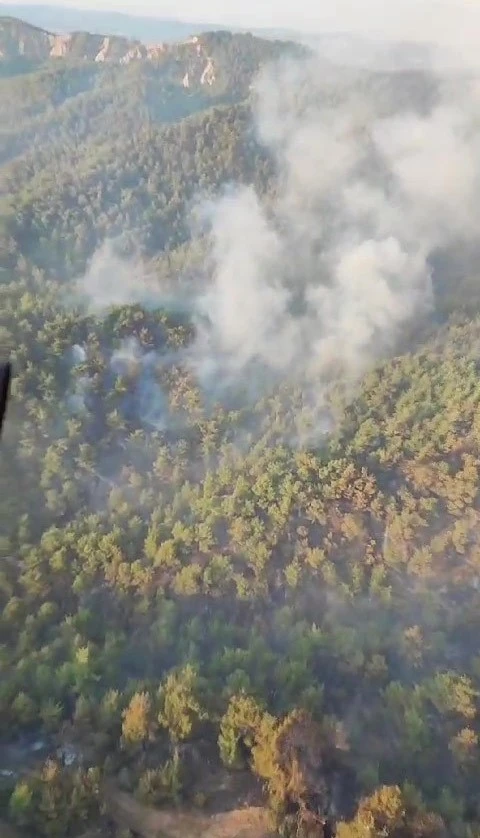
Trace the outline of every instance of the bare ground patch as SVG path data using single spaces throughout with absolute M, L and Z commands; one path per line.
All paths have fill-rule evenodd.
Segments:
M 127 826 L 135 833 L 143 838 L 207 838 L 267 838 L 272 834 L 269 828 L 269 816 L 267 810 L 261 807 L 247 807 L 213 815 L 206 815 L 200 812 L 182 812 L 171 809 L 158 810 L 140 803 L 131 795 L 121 791 L 110 784 L 105 793 L 105 799 L 110 816 L 114 821 L 123 827 Z

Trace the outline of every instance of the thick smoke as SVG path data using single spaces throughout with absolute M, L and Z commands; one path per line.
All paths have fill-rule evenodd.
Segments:
M 433 296 L 430 255 L 461 237 L 474 238 L 478 232 L 477 196 L 480 155 L 478 142 L 477 87 L 467 82 L 450 94 L 440 83 L 435 102 L 425 111 L 395 112 L 395 81 L 392 87 L 391 112 L 375 100 L 374 90 L 335 87 L 317 58 L 303 62 L 288 62 L 266 69 L 257 81 L 255 107 L 259 137 L 274 156 L 280 182 L 274 201 L 265 207 L 251 187 L 224 194 L 211 211 L 211 241 L 215 267 L 211 283 L 202 301 L 208 319 L 194 352 L 200 369 L 203 351 L 210 375 L 215 364 L 217 375 L 246 372 L 253 360 L 318 395 L 322 404 L 322 384 L 339 372 L 348 382 L 354 382 L 374 363 L 396 348 L 406 324 L 432 310 Z
M 118 239 L 107 239 L 95 253 L 84 276 L 77 281 L 74 286 L 75 299 L 80 302 L 86 302 L 91 313 L 98 315 L 104 314 L 110 307 L 137 304 L 148 306 L 158 293 L 158 289 L 138 253 L 127 257 L 122 251 L 122 242 Z
M 480 167 L 479 84 L 469 78 L 430 80 L 415 102 L 411 94 L 401 106 L 401 75 L 392 74 L 380 97 L 374 75 L 337 72 L 316 55 L 306 60 L 287 60 L 263 70 L 253 90 L 255 120 L 258 136 L 274 160 L 278 177 L 275 194 L 266 200 L 251 187 L 231 187 L 202 208 L 210 246 L 211 278 L 190 299 L 198 337 L 182 361 L 194 370 L 206 395 L 220 396 L 236 383 L 257 397 L 278 384 L 302 388 L 313 417 L 313 436 L 325 429 L 325 392 L 330 382 L 340 379 L 352 387 L 371 366 L 398 348 L 406 326 L 432 312 L 434 300 L 431 264 L 433 254 L 460 241 L 475 242 L 480 224 L 477 208 Z M 97 310 L 111 304 L 137 302 L 162 306 L 161 293 L 138 275 L 138 270 L 119 261 L 112 265 L 104 249 L 94 260 L 82 287 Z
M 176 287 L 159 286 L 156 272 L 148 262 L 143 259 L 138 249 L 134 252 L 125 253 L 125 244 L 122 237 L 107 238 L 93 255 L 85 273 L 74 282 L 72 290 L 65 291 L 66 305 L 73 303 L 86 307 L 90 314 L 101 317 L 114 307 L 137 305 L 150 309 L 158 308 L 188 314 L 192 314 L 192 305 L 188 295 L 188 289 L 181 289 L 177 281 Z

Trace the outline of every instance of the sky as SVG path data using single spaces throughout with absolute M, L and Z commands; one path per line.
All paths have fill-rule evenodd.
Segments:
M 54 5 L 127 12 L 132 14 L 174 18 L 182 20 L 248 27 L 288 28 L 310 33 L 326 31 L 351 31 L 381 35 L 398 39 L 429 40 L 440 44 L 480 46 L 480 0 L 331 0 L 327 3 L 320 0 L 222 0 L 132 0 L 43 0 Z M 42 0 L 27 0 L 40 6 Z

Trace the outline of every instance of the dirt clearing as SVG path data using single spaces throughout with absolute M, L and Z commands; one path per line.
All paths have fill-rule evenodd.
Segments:
M 158 810 L 141 804 L 131 795 L 121 791 L 110 785 L 105 793 L 105 799 L 111 819 L 123 827 L 127 826 L 135 833 L 144 838 L 247 838 L 268 838 L 273 834 L 269 830 L 269 817 L 266 809 L 258 807 L 249 807 L 209 816 L 194 812 L 182 812 L 174 810 Z

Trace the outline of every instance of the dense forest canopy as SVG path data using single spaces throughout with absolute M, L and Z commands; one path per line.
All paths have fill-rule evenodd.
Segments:
M 30 56 L 14 55 L 24 24 L 17 20 L 0 67 L 0 349 L 13 360 L 12 396 L 0 452 L 0 830 L 16 836 L 214 836 L 321 835 L 328 816 L 343 838 L 474 838 L 480 836 L 479 753 L 480 663 L 476 632 L 480 627 L 480 366 L 478 78 L 468 71 L 450 75 L 426 69 L 385 73 L 336 66 L 291 44 L 220 32 L 168 48 L 163 56 L 91 61 L 89 35 L 78 36 L 75 56 L 45 57 L 35 41 Z

